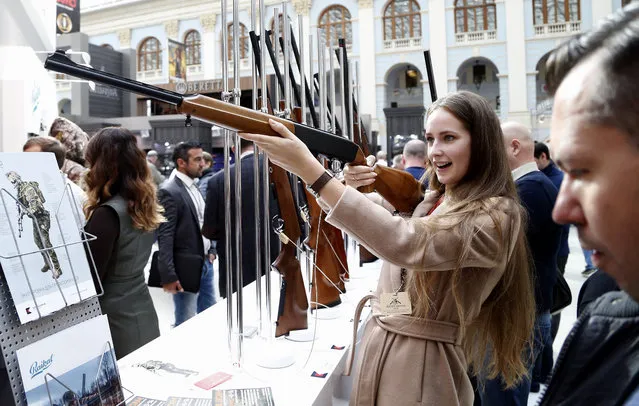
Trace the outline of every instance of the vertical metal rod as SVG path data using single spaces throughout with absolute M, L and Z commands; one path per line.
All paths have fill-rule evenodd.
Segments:
M 304 47 L 303 17 L 300 13 L 298 16 L 298 23 L 299 53 L 300 57 L 299 59 L 299 63 L 300 91 L 301 108 L 302 124 L 307 124 L 306 111 L 306 85 L 305 87 L 306 79 L 305 70 Z
M 360 80 L 359 61 L 354 61 L 354 70 L 355 76 L 354 80 L 355 92 L 355 104 L 360 110 L 358 110 L 358 119 L 361 123 L 361 107 L 359 103 L 360 99 L 359 100 L 360 94 Z
M 266 0 L 259 0 L 260 30 L 260 61 L 261 83 L 261 111 L 267 113 L 268 113 L 267 101 L 267 97 L 266 60 L 266 29 L 265 18 L 266 18 L 264 2 Z M 268 269 L 265 269 L 265 271 L 268 275 Z M 266 218 L 268 225 L 268 218 L 264 217 Z
M 270 236 L 270 192 L 269 165 L 266 153 L 262 153 L 262 193 L 263 220 L 264 224 L 262 229 L 263 237 L 263 267 L 265 275 L 265 300 L 266 322 L 266 335 L 269 339 L 274 338 L 272 322 L 272 298 L 271 279 Z M 259 0 L 260 20 L 260 60 L 261 82 L 261 112 L 268 113 L 266 69 L 267 50 L 266 49 L 266 14 L 264 0 Z M 257 183 L 259 178 L 256 178 Z
M 344 86 L 345 80 L 344 57 L 343 50 L 340 48 L 339 56 L 340 72 L 339 88 L 340 98 L 340 114 L 342 133 L 343 138 L 348 136 L 347 130 L 346 115 L 346 98 Z
M 236 357 L 236 350 L 233 341 L 234 326 L 232 294 L 233 288 L 233 270 L 232 239 L 231 226 L 232 228 L 231 209 L 231 191 L 230 162 L 231 134 L 229 130 L 224 130 L 224 195 L 225 217 L 225 240 L 226 272 L 226 289 L 227 323 L 228 329 L 227 336 L 229 351 L 231 355 L 231 361 L 235 363 Z M 222 49 L 222 91 L 222 100 L 228 103 L 230 96 L 228 89 L 228 39 L 227 14 L 227 5 L 226 0 L 221 0 Z
M 353 102 L 352 104 L 353 96 L 353 89 L 351 77 L 352 67 L 352 62 L 347 63 L 348 67 L 346 74 L 347 76 L 347 88 L 348 112 L 348 129 L 349 139 L 354 142 L 354 137 L 353 114 Z
M 283 42 L 284 69 L 285 73 L 284 78 L 284 93 L 285 108 L 284 110 L 286 119 L 290 117 L 291 109 L 291 98 L 290 75 L 289 71 L 290 65 L 290 48 L 289 44 L 290 38 L 290 22 L 288 17 L 287 2 L 282 2 L 282 17 L 284 20 L 284 25 L 282 34 Z
M 274 64 L 278 66 L 279 64 L 279 9 L 274 7 L 274 20 L 273 39 L 272 43 L 275 57 L 275 61 Z M 280 98 L 279 91 L 279 87 L 277 83 L 273 87 L 273 93 L 272 108 L 275 114 L 279 109 L 279 102 Z
M 326 102 L 325 104 L 326 93 L 324 85 L 325 72 L 324 71 L 324 49 L 325 45 L 321 33 L 321 29 L 317 28 L 318 48 L 318 77 L 319 91 L 318 98 L 319 96 L 320 114 L 320 129 L 326 130 Z
M 238 367 L 242 365 L 243 361 L 243 337 L 244 333 L 243 312 L 243 295 L 242 232 L 242 196 L 241 177 L 242 171 L 241 152 L 241 139 L 236 131 L 235 138 L 235 221 L 236 273 L 237 277 L 236 300 L 237 356 L 236 363 Z M 240 51 L 239 44 L 240 40 L 239 35 L 239 0 L 233 0 L 233 73 L 234 77 L 233 100 L 236 105 L 240 105 L 241 101 L 240 76 Z
M 256 281 L 255 285 L 256 293 L 256 309 L 258 313 L 257 333 L 259 337 L 262 332 L 262 326 L 263 314 L 261 280 L 262 273 L 261 248 L 261 235 L 260 200 L 259 163 L 259 148 L 254 143 L 253 150 L 253 158 L 254 196 L 255 246 L 255 269 Z M 257 71 L 255 61 L 255 54 L 250 52 L 252 71 L 252 109 L 257 110 Z M 251 0 L 251 31 L 257 31 L 256 20 L 256 13 L 255 0 Z
M 309 60 L 309 79 L 310 87 L 309 85 L 310 99 L 314 105 L 314 96 L 313 73 L 313 43 L 314 43 L 312 34 L 309 34 L 309 48 L 308 52 Z M 303 40 L 300 40 L 300 48 L 302 45 Z M 321 121 L 321 118 L 318 122 L 318 126 Z M 300 54 L 301 57 L 301 51 Z
M 335 92 L 335 75 L 333 59 L 332 53 L 332 48 L 329 48 L 328 56 L 329 60 L 329 72 L 330 84 L 329 91 L 331 107 L 330 119 L 331 121 L 331 131 L 336 134 L 336 114 L 335 101 L 336 97 Z

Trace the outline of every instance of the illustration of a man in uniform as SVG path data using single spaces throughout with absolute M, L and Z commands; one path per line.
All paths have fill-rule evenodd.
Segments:
M 19 237 L 21 238 L 22 224 L 23 217 L 26 215 L 32 220 L 33 228 L 33 236 L 35 244 L 41 251 L 44 261 L 44 265 L 40 271 L 47 272 L 50 268 L 50 262 L 53 266 L 53 276 L 56 280 L 62 273 L 56 253 L 54 249 L 44 250 L 52 247 L 49 236 L 50 224 L 50 213 L 44 208 L 45 199 L 39 187 L 38 182 L 32 181 L 23 181 L 18 173 L 11 171 L 6 173 L 6 177 L 17 190 L 18 208 L 19 217 L 18 222 Z

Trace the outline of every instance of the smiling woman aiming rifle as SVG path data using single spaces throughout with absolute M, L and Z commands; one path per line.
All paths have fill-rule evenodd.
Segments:
M 328 213 L 327 221 L 350 234 L 377 256 L 385 260 L 376 294 L 364 298 L 358 306 L 358 313 L 369 298 L 373 303 L 373 316 L 366 326 L 350 405 L 396 405 L 400 404 L 469 405 L 473 404 L 473 392 L 466 370 L 489 377 L 501 375 L 504 383 L 511 387 L 526 376 L 525 355 L 530 346 L 535 308 L 520 204 L 507 162 L 498 118 L 484 99 L 467 91 L 444 96 L 430 107 L 426 128 L 430 166 L 429 175 L 433 189 L 417 207 L 410 218 L 395 216 L 354 189 L 375 182 L 375 172 L 368 166 L 349 166 L 345 172 L 346 187 L 331 177 L 302 142 L 281 124 L 271 120 L 271 127 L 283 137 L 249 134 L 240 135 L 258 144 L 276 164 L 297 175 L 321 197 L 320 202 Z

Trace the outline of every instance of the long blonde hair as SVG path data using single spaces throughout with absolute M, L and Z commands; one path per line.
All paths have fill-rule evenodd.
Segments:
M 526 213 L 520 204 L 514 182 L 508 166 L 499 119 L 485 99 L 470 92 L 457 92 L 441 98 L 429 107 L 428 115 L 438 109 L 446 109 L 462 122 L 471 135 L 471 155 L 468 172 L 453 190 L 447 190 L 438 180 L 431 165 L 427 170 L 430 188 L 445 193 L 452 203 L 444 213 L 432 215 L 424 224 L 435 229 L 449 228 L 460 234 L 463 242 L 460 246 L 455 268 L 452 272 L 452 292 L 460 324 L 464 350 L 472 373 L 492 379 L 500 375 L 508 388 L 515 385 L 527 375 L 526 358 L 531 350 L 535 312 L 534 296 L 530 261 L 525 234 Z M 470 254 L 471 243 L 476 233 L 477 221 L 480 216 L 488 216 L 496 228 L 501 240 L 499 245 L 502 249 L 494 254 L 496 258 L 507 258 L 504 273 L 483 304 L 477 317 L 470 321 L 461 291 L 462 283 L 467 283 L 471 270 L 462 270 L 462 265 Z M 415 305 L 415 315 L 419 317 L 432 317 L 435 284 L 440 276 L 438 272 L 409 272 L 408 290 Z M 509 217 L 511 226 L 506 229 L 502 227 L 504 215 Z M 501 200 L 511 204 L 494 205 L 496 197 L 506 198 Z M 506 207 L 507 213 L 500 212 Z
M 128 202 L 128 212 L 131 217 L 134 228 L 145 231 L 153 231 L 165 220 L 162 214 L 163 210 L 158 201 L 156 194 L 156 188 L 151 178 L 144 154 L 137 146 L 136 137 L 128 130 L 114 127 L 109 127 L 101 130 L 90 139 L 86 152 L 86 159 L 91 166 L 85 177 L 85 181 L 87 188 L 87 201 L 84 208 L 86 217 L 89 218 L 95 209 L 118 193 Z

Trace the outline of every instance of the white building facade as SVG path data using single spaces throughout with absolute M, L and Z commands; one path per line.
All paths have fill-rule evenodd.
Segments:
M 551 106 L 545 92 L 542 63 L 550 50 L 571 36 L 590 29 L 597 21 L 626 4 L 629 0 L 341 0 L 292 0 L 287 8 L 293 29 L 298 33 L 298 20 L 304 25 L 304 47 L 308 50 L 308 34 L 316 34 L 321 27 L 333 42 L 338 37 L 346 37 L 350 60 L 357 61 L 359 68 L 359 111 L 370 116 L 372 129 L 378 131 L 381 146 L 386 144 L 386 121 L 384 109 L 391 107 L 428 106 L 431 102 L 423 51 L 430 49 L 438 96 L 461 89 L 477 92 L 487 98 L 502 120 L 515 120 L 530 126 L 537 139 L 546 139 Z M 222 77 L 222 27 L 219 2 L 196 0 L 84 0 L 82 12 L 82 31 L 89 35 L 89 43 L 137 51 L 139 80 L 159 84 L 168 82 L 168 39 L 186 43 L 187 63 L 187 81 L 214 80 Z M 241 76 L 251 76 L 251 65 L 248 32 L 251 28 L 250 3 L 242 0 L 239 16 L 241 27 Z M 273 26 L 275 8 L 281 10 L 283 4 L 267 1 L 265 19 L 269 27 Z M 317 55 L 312 60 L 312 71 L 317 73 Z M 226 22 L 232 23 L 230 3 Z

